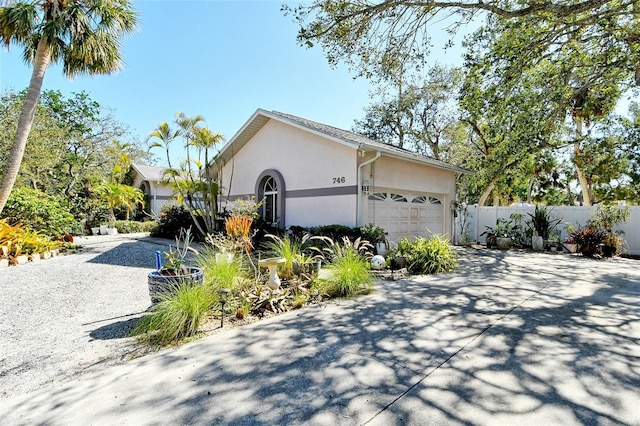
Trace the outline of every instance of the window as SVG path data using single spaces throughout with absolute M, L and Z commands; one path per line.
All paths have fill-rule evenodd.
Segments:
M 408 202 L 407 198 L 405 196 L 398 194 L 392 194 L 394 193 L 390 194 L 390 199 L 396 202 Z
M 273 176 L 268 176 L 265 180 L 261 191 L 264 198 L 264 203 L 262 209 L 262 217 L 267 223 L 274 224 L 278 222 L 278 189 L 276 181 Z

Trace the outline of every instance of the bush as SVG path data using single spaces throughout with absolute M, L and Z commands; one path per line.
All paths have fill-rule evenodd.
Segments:
M 328 277 L 319 281 L 316 285 L 318 291 L 331 297 L 346 297 L 361 294 L 366 294 L 370 292 L 372 288 L 372 281 L 369 269 L 370 267 L 367 256 L 372 255 L 369 251 L 371 245 L 358 239 L 352 243 L 346 236 L 341 244 L 335 243 L 327 237 L 313 237 L 326 240 L 328 247 L 321 250 L 324 252 L 324 257 L 330 261 L 327 267 L 329 273 Z
M 196 257 L 196 264 L 203 270 L 204 276 L 204 285 L 209 288 L 213 294 L 219 289 L 228 289 L 234 291 L 245 283 L 249 275 L 242 262 L 242 256 L 237 253 L 220 253 L 211 248 L 206 248 Z M 230 261 L 226 258 L 228 254 L 233 256 Z
M 410 254 L 408 259 L 409 263 L 409 269 L 412 273 L 419 274 L 434 274 L 454 271 L 458 266 L 458 255 L 451 245 L 448 239 L 442 236 L 434 235 L 431 239 L 420 238 L 416 239 L 411 245 Z
M 212 293 L 203 286 L 182 283 L 174 291 L 160 296 L 160 301 L 151 308 L 151 313 L 141 319 L 131 333 L 143 341 L 154 344 L 165 345 L 190 337 L 196 334 L 210 307 L 214 301 Z
M 151 232 L 156 228 L 157 224 L 152 221 L 141 222 L 137 221 L 126 221 L 116 221 L 115 226 L 119 233 L 125 234 L 130 233 Z
M 592 257 L 600 253 L 600 245 L 604 243 L 608 235 L 606 231 L 601 229 L 588 226 L 584 228 L 575 230 L 569 235 L 569 239 L 576 243 L 581 253 L 586 257 Z
M 351 240 L 355 240 L 356 238 L 360 237 L 360 232 L 358 228 L 352 228 L 347 226 L 334 224 L 335 225 L 328 225 L 316 227 L 309 228 L 309 233 L 315 236 L 323 236 L 328 237 L 335 241 L 342 240 L 343 238 L 347 238 Z
M 65 200 L 59 197 L 48 195 L 38 190 L 24 187 L 22 188 L 16 188 L 12 191 L 5 207 L 2 212 L 2 216 L 8 219 L 11 224 L 15 224 L 19 223 L 25 227 L 49 236 L 54 237 L 66 234 L 77 234 L 80 230 L 80 224 L 69 211 L 70 207 Z
M 431 274 L 454 271 L 458 265 L 458 254 L 451 245 L 448 239 L 442 236 L 434 235 L 431 239 L 419 238 L 412 242 L 406 237 L 397 244 L 389 253 L 389 258 L 393 259 L 396 256 L 401 256 L 405 258 L 410 272 L 417 274 Z
M 174 239 L 179 236 L 182 229 L 197 229 L 192 217 L 188 210 L 182 206 L 168 205 L 163 207 L 156 227 L 151 232 L 151 236 L 161 238 Z
M 62 247 L 64 244 L 60 241 L 54 241 L 49 237 L 45 236 L 38 232 L 18 225 L 10 225 L 7 219 L 0 219 L 0 246 L 6 246 L 8 259 L 11 263 L 16 264 L 18 256 L 44 252 Z M 0 252 L 0 259 L 4 253 Z

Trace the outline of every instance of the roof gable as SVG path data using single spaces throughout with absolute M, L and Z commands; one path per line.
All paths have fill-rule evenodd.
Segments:
M 168 168 L 160 166 L 155 166 L 140 164 L 132 164 L 131 169 L 141 176 L 143 180 L 148 181 L 162 181 L 164 172 Z
M 221 150 L 217 159 L 218 167 L 223 166 L 259 132 L 269 120 L 275 120 L 321 136 L 327 139 L 359 149 L 378 152 L 390 156 L 420 163 L 460 173 L 473 173 L 466 169 L 455 166 L 445 162 L 421 155 L 408 150 L 396 147 L 376 141 L 359 134 L 292 115 L 274 111 L 268 111 L 259 108 Z

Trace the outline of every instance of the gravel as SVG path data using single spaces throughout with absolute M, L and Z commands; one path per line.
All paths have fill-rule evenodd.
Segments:
M 120 363 L 149 351 L 127 335 L 137 320 L 151 305 L 147 287 L 147 274 L 155 268 L 155 250 L 165 251 L 172 241 L 147 238 L 145 234 L 125 234 L 127 235 L 82 237 L 74 241 L 81 246 L 77 252 L 57 256 L 37 263 L 0 269 L 0 399 L 31 392 L 49 383 L 71 378 L 102 367 Z

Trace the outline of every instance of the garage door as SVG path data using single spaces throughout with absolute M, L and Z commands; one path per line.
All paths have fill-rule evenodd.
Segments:
M 431 233 L 443 234 L 445 229 L 444 200 L 444 194 L 407 194 L 392 192 L 377 192 L 369 195 L 369 223 L 377 224 L 387 231 L 389 241 L 397 242 L 405 236 L 411 237 L 422 236 L 428 238 Z

